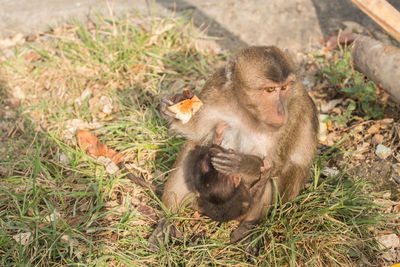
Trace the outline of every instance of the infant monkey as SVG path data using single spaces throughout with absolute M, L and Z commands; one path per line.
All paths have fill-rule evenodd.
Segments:
M 193 169 L 194 186 L 198 196 L 196 205 L 199 212 L 207 216 L 216 221 L 224 222 L 236 219 L 240 220 L 240 217 L 245 214 L 248 210 L 252 201 L 252 197 L 250 193 L 250 186 L 241 179 L 239 174 L 225 174 L 216 170 L 213 165 L 211 158 L 215 157 L 218 153 L 229 153 L 229 151 L 220 146 L 224 136 L 225 129 L 230 127 L 227 123 L 223 122 L 217 125 L 214 135 L 212 147 L 199 147 L 193 151 L 193 156 L 199 159 L 193 161 L 195 165 Z

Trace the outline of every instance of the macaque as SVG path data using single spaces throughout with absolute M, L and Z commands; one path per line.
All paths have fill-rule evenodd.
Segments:
M 287 55 L 276 47 L 257 46 L 244 49 L 228 61 L 225 67 L 217 70 L 206 83 L 198 97 L 204 104 L 187 123 L 183 123 L 167 110 L 167 106 L 174 104 L 167 98 L 163 98 L 160 110 L 170 123 L 170 128 L 186 140 L 174 164 L 173 169 L 166 183 L 162 197 L 163 204 L 173 213 L 178 213 L 183 203 L 194 202 L 195 209 L 197 199 L 212 199 L 213 191 L 207 196 L 205 187 L 199 191 L 195 184 L 193 162 L 198 162 L 200 158 L 193 157 L 201 147 L 212 147 L 214 134 L 218 126 L 222 123 L 229 125 L 224 131 L 219 150 L 209 154 L 199 161 L 206 167 L 202 174 L 207 173 L 207 167 L 212 166 L 216 171 L 210 174 L 210 179 L 224 175 L 230 179 L 226 184 L 228 194 L 220 193 L 219 197 L 225 201 L 235 198 L 235 194 L 241 196 L 235 189 L 235 179 L 247 186 L 250 193 L 250 201 L 244 212 L 238 211 L 240 224 L 231 234 L 231 243 L 248 240 L 249 233 L 266 215 L 269 208 L 275 201 L 278 194 L 283 202 L 293 200 L 299 193 L 309 174 L 309 170 L 317 145 L 318 121 L 315 105 L 302 86 L 301 81 L 297 80 L 293 63 Z M 177 232 L 171 223 L 162 220 L 149 239 L 150 244 L 154 247 L 164 241 L 167 233 L 173 237 Z M 249 253 L 257 254 L 257 250 L 249 247 Z M 210 183 L 211 189 L 221 192 L 216 186 Z M 218 186 L 225 183 L 216 182 Z

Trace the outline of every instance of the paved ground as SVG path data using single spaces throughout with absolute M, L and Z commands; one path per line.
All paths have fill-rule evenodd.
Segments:
M 327 36 L 340 27 L 343 21 L 354 21 L 368 28 L 379 28 L 371 20 L 351 4 L 350 0 L 212 0 L 99 0 L 0 0 L 0 38 L 5 38 L 20 32 L 26 34 L 45 31 L 52 27 L 73 17 L 83 20 L 93 11 L 109 14 L 120 14 L 124 12 L 137 12 L 148 15 L 152 14 L 163 15 L 178 13 L 189 13 L 197 26 L 208 27 L 208 34 L 222 38 L 219 42 L 224 48 L 235 49 L 248 45 L 265 44 L 273 44 L 294 50 L 299 49 L 308 49 L 317 44 L 323 36 Z M 400 0 L 389 0 L 396 8 L 400 10 Z

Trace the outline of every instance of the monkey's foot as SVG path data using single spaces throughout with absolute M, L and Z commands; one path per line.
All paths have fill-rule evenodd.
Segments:
M 221 145 L 222 142 L 224 137 L 225 131 L 225 129 L 230 128 L 229 124 L 225 122 L 221 122 L 219 123 L 218 123 L 215 129 L 215 131 L 213 139 L 213 144 L 220 145 Z
M 174 238 L 178 239 L 182 237 L 182 233 L 171 223 L 165 221 L 167 220 L 162 220 L 158 225 L 151 235 L 148 240 L 149 245 L 149 249 L 153 252 L 158 252 L 160 247 L 161 246 L 168 243 L 169 239 L 170 238 Z
M 254 257 L 258 255 L 260 246 L 260 242 L 253 242 L 252 238 L 251 237 L 251 229 L 253 229 L 255 224 L 243 223 L 236 230 L 232 231 L 231 236 L 231 243 L 234 244 L 240 243 L 245 249 L 246 253 L 245 257 L 247 261 L 252 261 L 252 257 Z

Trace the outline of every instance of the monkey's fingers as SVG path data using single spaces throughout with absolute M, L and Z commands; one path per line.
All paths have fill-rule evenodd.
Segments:
M 162 99 L 160 105 L 160 110 L 163 115 L 168 118 L 176 118 L 176 114 L 167 109 L 169 108 L 168 107 L 174 104 L 169 98 L 166 94 Z
M 213 157 L 217 155 L 217 154 L 222 152 L 225 151 L 223 148 L 218 145 L 214 144 L 208 149 L 210 150 L 208 150 L 211 156 Z
M 239 164 L 241 160 L 241 155 L 235 153 L 231 151 L 227 151 L 229 152 L 220 152 L 213 156 L 213 158 L 217 158 L 223 160 L 229 161 L 235 163 L 235 164 Z
M 213 164 L 218 164 L 222 166 L 233 167 L 236 165 L 236 162 L 235 162 L 231 160 L 226 158 L 216 157 L 212 157 L 211 160 Z
M 214 156 L 216 157 L 211 157 L 211 162 L 214 163 L 215 163 L 229 167 L 233 167 L 238 166 L 240 161 L 235 159 L 236 158 L 229 158 Z
M 225 166 L 222 166 L 217 164 L 213 164 L 214 168 L 220 173 L 224 174 L 225 175 L 230 175 L 235 174 L 232 171 L 232 169 Z
M 234 174 L 238 172 L 238 167 L 239 165 L 237 161 L 232 161 L 232 159 L 219 157 L 212 157 L 211 160 L 211 162 L 214 168 L 221 173 L 229 175 L 230 174 Z

